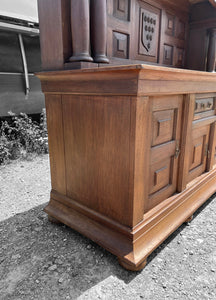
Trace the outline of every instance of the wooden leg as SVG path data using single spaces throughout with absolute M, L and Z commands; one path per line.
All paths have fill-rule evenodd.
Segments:
M 192 215 L 187 219 L 186 218 L 185 223 L 188 223 L 192 221 L 193 217 L 193 215 Z
M 49 215 L 48 216 L 49 223 L 50 222 L 54 224 L 62 224 L 62 222 L 61 222 L 55 218 Z
M 137 266 L 133 265 L 128 263 L 123 260 L 121 259 L 123 258 L 118 257 L 118 261 L 121 266 L 126 269 L 130 271 L 139 271 L 143 269 L 146 265 L 147 263 L 147 259 L 146 259 L 141 263 Z

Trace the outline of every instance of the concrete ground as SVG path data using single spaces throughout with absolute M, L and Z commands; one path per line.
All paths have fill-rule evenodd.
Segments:
M 44 300 L 79 299 L 125 299 L 147 299 L 154 300 L 173 299 L 186 300 L 190 299 L 199 300 L 216 299 L 216 195 L 212 196 L 196 213 L 194 218 L 189 225 L 183 225 L 173 234 L 149 257 L 147 266 L 140 272 L 135 273 L 124 270 L 117 262 L 117 258 L 91 241 L 64 225 L 56 225 L 49 223 L 43 209 L 49 198 L 50 184 L 48 155 L 35 158 L 31 161 L 16 161 L 11 164 L 0 167 L 0 299 L 11 300 L 36 299 Z

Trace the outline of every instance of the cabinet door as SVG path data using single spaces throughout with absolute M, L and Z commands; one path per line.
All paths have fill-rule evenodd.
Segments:
M 207 162 L 207 171 L 210 171 L 216 164 L 216 122 L 213 122 L 210 127 L 209 143 L 209 148 Z
M 182 96 L 165 96 L 163 97 L 152 97 L 152 102 L 151 123 L 150 127 L 151 133 L 150 165 L 149 176 L 149 197 L 146 206 L 146 211 L 150 209 L 175 193 L 177 185 L 178 159 L 180 140 L 180 129 L 182 110 Z
M 189 182 L 198 176 L 202 174 L 206 170 L 206 166 L 208 151 L 209 134 L 210 130 L 210 125 L 206 125 L 192 130 L 192 134 L 190 150 L 189 157 L 189 170 L 188 179 L 187 181 Z

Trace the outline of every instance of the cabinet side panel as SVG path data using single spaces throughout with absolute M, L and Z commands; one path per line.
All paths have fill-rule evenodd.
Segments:
M 61 95 L 46 95 L 46 104 L 47 122 L 49 141 L 49 154 L 50 158 L 51 178 L 52 189 L 55 190 L 64 195 L 66 194 L 65 168 L 64 148 L 63 127 L 62 114 Z
M 131 206 L 129 200 L 129 189 L 130 167 L 129 163 L 130 135 L 130 97 L 117 97 L 87 96 L 63 95 L 63 102 L 64 127 L 65 137 L 66 172 L 67 180 L 67 196 L 80 203 L 115 220 L 125 225 L 130 225 L 131 215 Z
M 40 42 L 41 46 L 42 70 L 48 70 L 63 69 L 65 60 L 70 56 L 71 52 L 71 45 L 70 22 L 70 0 L 38 0 L 39 17 L 40 27 Z

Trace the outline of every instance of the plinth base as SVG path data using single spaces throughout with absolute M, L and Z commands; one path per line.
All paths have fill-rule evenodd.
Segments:
M 183 192 L 169 198 L 143 216 L 143 221 L 133 228 L 126 227 L 84 206 L 73 200 L 54 191 L 51 192 L 51 199 L 45 210 L 48 214 L 56 219 L 81 233 L 106 249 L 118 257 L 119 263 L 125 268 L 132 271 L 139 271 L 146 265 L 147 257 L 173 232 L 182 224 L 187 220 L 189 220 L 193 214 L 216 190 L 215 182 L 216 176 L 216 169 L 210 172 L 201 176 Z
M 140 271 L 145 267 L 147 263 L 147 259 L 146 259 L 141 263 L 137 266 L 136 267 L 133 265 L 132 265 L 127 262 L 126 262 L 120 258 L 118 258 L 118 261 L 121 266 L 127 270 L 132 271 Z

